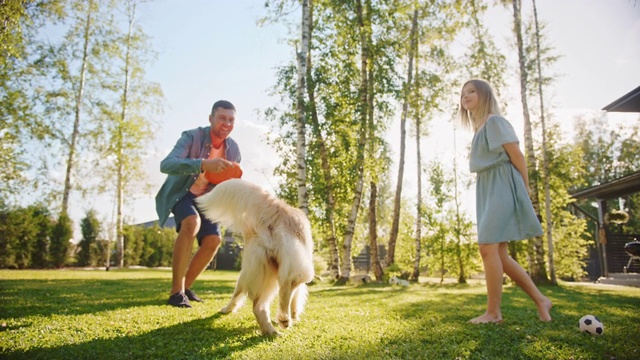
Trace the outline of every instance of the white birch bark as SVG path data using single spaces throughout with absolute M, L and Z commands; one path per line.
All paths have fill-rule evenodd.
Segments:
M 297 118 L 296 126 L 297 136 L 297 145 L 296 149 L 297 157 L 297 184 L 298 202 L 299 208 L 308 214 L 308 194 L 306 184 L 306 142 L 305 133 L 306 123 L 305 119 L 306 115 L 304 93 L 305 95 L 305 77 L 307 73 L 307 55 L 309 51 L 310 35 L 311 31 L 310 10 L 311 0 L 302 0 L 302 7 L 301 42 L 301 48 L 297 55 Z
M 399 230 L 400 207 L 403 184 L 406 144 L 406 124 L 408 115 L 408 111 L 412 86 L 413 74 L 414 51 L 417 41 L 416 36 L 418 11 L 414 10 L 410 35 L 410 48 L 408 54 L 408 58 L 407 81 L 405 85 L 400 128 L 400 145 L 399 164 L 393 212 L 392 225 L 390 234 L 388 255 L 387 262 L 387 267 L 395 262 L 395 248 Z
M 539 198 L 537 183 L 537 168 L 535 160 L 535 155 L 532 136 L 532 129 L 528 107 L 527 94 L 527 75 L 522 34 L 521 9 L 521 4 L 520 0 L 512 0 L 514 21 L 514 30 L 517 42 L 520 73 L 521 98 L 524 122 L 524 136 L 526 160 L 529 173 L 529 182 L 530 194 L 535 213 L 540 219 Z M 530 258 L 530 273 L 531 277 L 535 283 L 539 283 L 548 281 L 545 267 L 544 266 L 544 250 L 542 237 L 538 236 L 533 239 L 533 249 L 532 258 Z
M 360 32 L 361 52 L 361 73 L 360 96 L 360 125 L 356 164 L 357 177 L 353 200 L 345 234 L 342 250 L 341 278 L 342 282 L 346 282 L 350 278 L 351 262 L 351 247 L 354 234 L 355 224 L 362 197 L 364 178 L 364 156 L 367 140 L 367 109 L 369 105 L 368 98 L 368 73 L 369 49 L 368 38 L 365 32 L 369 31 L 370 22 L 364 16 L 370 16 L 370 12 L 364 14 L 361 0 L 357 0 L 357 14 Z M 367 0 L 367 9 L 370 9 L 370 0 Z
M 91 29 L 93 25 L 92 15 L 94 10 L 94 1 L 90 0 L 86 6 L 86 15 L 83 32 L 83 49 L 79 75 L 79 82 L 77 85 L 77 89 L 74 107 L 74 122 L 69 146 L 69 150 L 66 167 L 65 180 L 63 193 L 62 208 L 61 210 L 63 214 L 68 214 L 68 205 L 72 186 L 71 179 L 75 162 L 75 155 L 78 139 L 80 135 L 80 128 L 82 109 L 82 104 L 84 96 L 86 77 L 89 58 L 89 48 L 91 40 Z
M 547 243 L 548 251 L 547 256 L 550 279 L 552 284 L 557 284 L 554 261 L 554 248 L 552 232 L 551 200 L 550 199 L 550 185 L 549 162 L 547 150 L 546 133 L 545 112 L 542 83 L 541 56 L 540 49 L 540 39 L 539 26 L 537 12 L 536 1 L 532 0 L 535 25 L 536 48 L 538 80 L 538 89 L 539 95 L 542 136 L 543 168 L 543 177 L 545 197 L 545 220 Z

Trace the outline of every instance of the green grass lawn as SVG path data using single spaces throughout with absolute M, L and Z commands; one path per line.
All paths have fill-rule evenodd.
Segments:
M 237 272 L 205 271 L 194 288 L 205 303 L 195 303 L 192 309 L 173 308 L 165 305 L 171 278 L 170 270 L 104 270 L 0 271 L 0 359 L 326 359 L 640 359 L 640 288 L 562 283 L 559 287 L 542 287 L 542 291 L 554 301 L 553 323 L 538 322 L 535 307 L 521 290 L 511 285 L 505 287 L 503 302 L 504 324 L 471 325 L 467 321 L 483 312 L 486 299 L 484 286 L 480 283 L 468 285 L 446 284 L 441 286 L 427 281 L 407 287 L 394 287 L 384 284 L 334 286 L 330 284 L 311 285 L 308 307 L 300 322 L 275 339 L 261 337 L 250 307 L 245 305 L 237 314 L 221 315 L 217 311 L 224 306 L 232 293 Z M 602 337 L 594 337 L 578 332 L 578 318 L 589 313 L 598 316 L 606 326 Z

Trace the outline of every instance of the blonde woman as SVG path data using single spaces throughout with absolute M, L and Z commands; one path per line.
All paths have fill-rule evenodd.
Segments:
M 462 87 L 459 113 L 461 125 L 474 131 L 470 157 L 470 171 L 477 173 L 476 184 L 477 228 L 479 248 L 485 272 L 487 292 L 487 307 L 485 313 L 471 320 L 473 324 L 486 323 L 501 323 L 503 319 L 501 309 L 503 272 L 505 273 L 523 289 L 536 305 L 540 320 L 546 322 L 551 321 L 550 311 L 553 303 L 542 294 L 522 267 L 508 254 L 506 242 L 531 238 L 542 234 L 542 228 L 536 216 L 529 197 L 527 166 L 516 135 L 510 123 L 500 115 L 497 102 L 490 84 L 483 80 L 475 79 L 466 82 Z

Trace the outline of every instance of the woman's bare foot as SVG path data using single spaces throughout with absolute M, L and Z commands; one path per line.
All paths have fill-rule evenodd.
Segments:
M 550 311 L 553 305 L 550 299 L 549 299 L 545 297 L 542 301 L 536 304 L 537 306 L 538 311 L 540 320 L 544 322 L 548 322 L 552 321 L 551 314 L 550 316 Z
M 475 324 L 494 323 L 498 324 L 502 322 L 502 319 L 501 314 L 497 315 L 493 315 L 485 312 L 484 314 L 480 316 L 473 319 L 469 320 L 470 323 Z

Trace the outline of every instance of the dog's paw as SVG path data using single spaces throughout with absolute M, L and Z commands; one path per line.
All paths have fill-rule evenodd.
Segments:
M 281 314 L 278 314 L 276 318 L 277 318 L 277 321 L 280 326 L 285 329 L 290 327 L 292 324 L 293 320 L 289 317 L 285 315 Z
M 263 328 L 261 330 L 262 335 L 269 337 L 278 337 L 282 335 L 275 327 L 270 324 L 267 326 L 266 326 Z
M 227 306 L 223 307 L 220 311 L 220 313 L 224 314 L 228 314 L 236 311 L 235 310 L 235 309 L 228 307 L 230 306 Z
M 274 331 L 264 332 L 263 331 L 262 335 L 267 337 L 276 338 L 282 336 L 282 333 L 274 329 Z

